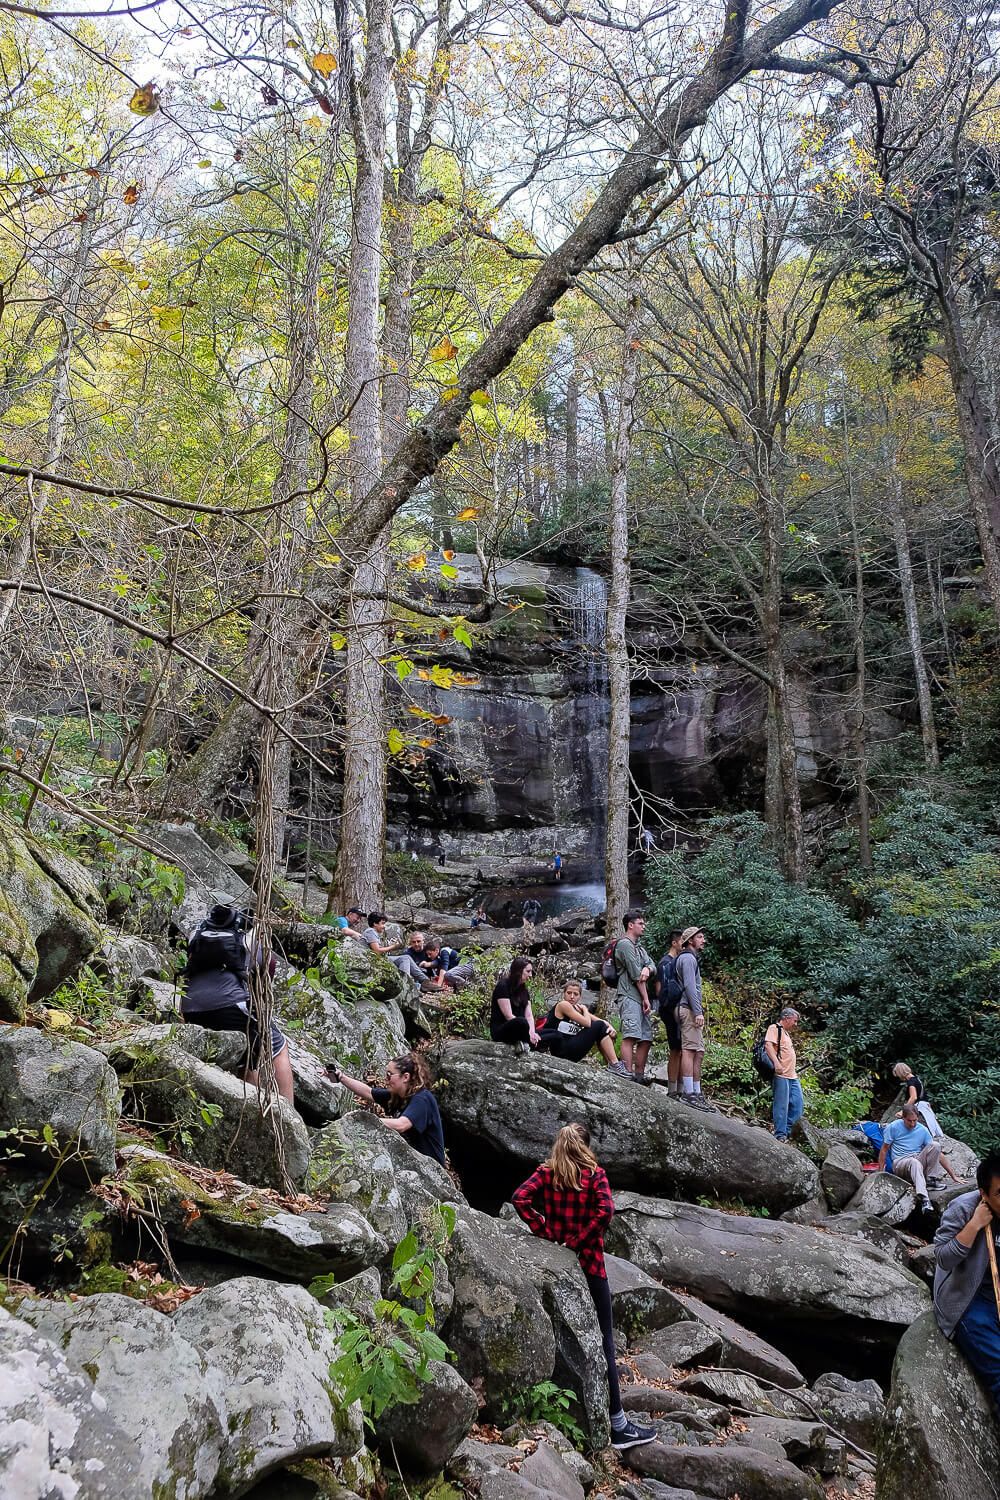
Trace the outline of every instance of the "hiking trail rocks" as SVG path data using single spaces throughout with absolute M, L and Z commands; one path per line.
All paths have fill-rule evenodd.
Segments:
M 86 1183 L 114 1171 L 116 1135 L 123 1097 L 116 1076 L 102 1055 L 89 1047 L 29 1027 L 0 1028 L 0 1124 L 16 1132 L 17 1148 L 27 1158 L 51 1170 L 61 1157 L 60 1175 Z M 48 1132 L 49 1144 L 42 1132 Z

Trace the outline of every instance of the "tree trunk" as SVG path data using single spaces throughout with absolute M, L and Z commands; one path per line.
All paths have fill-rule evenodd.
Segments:
M 919 717 L 925 762 L 929 770 L 939 766 L 939 753 L 930 684 L 924 651 L 910 547 L 897 454 L 890 444 L 884 450 L 886 472 L 887 494 L 893 539 L 895 546 L 906 629 L 916 685 Z
M 781 557 L 782 507 L 770 481 L 771 453 L 763 451 L 759 458 L 766 481 L 758 490 L 759 512 L 762 526 L 763 556 L 760 614 L 764 649 L 771 685 L 771 711 L 768 724 L 772 724 L 780 783 L 782 818 L 779 841 L 783 867 L 788 879 L 802 883 L 806 876 L 805 844 L 794 732 L 781 630 L 781 606 L 782 576 Z
M 569 376 L 567 384 L 565 416 L 565 492 L 574 492 L 579 486 L 578 432 L 579 410 L 579 386 L 574 365 Z
M 346 613 L 346 660 L 343 681 L 344 721 L 344 765 L 343 798 L 335 886 L 340 902 L 374 910 L 384 899 L 386 824 L 387 736 L 384 661 L 387 650 L 387 604 L 389 525 L 383 521 L 355 563 Z M 346 387 L 351 403 L 349 424 L 351 507 L 356 508 L 376 484 L 383 468 L 379 307 L 388 93 L 389 0 L 368 0 L 365 60 L 358 103 L 351 111 L 357 162 L 349 286 L 349 316 L 346 358 Z
M 984 570 L 997 627 L 1000 628 L 1000 470 L 991 431 L 991 421 L 966 343 L 958 309 L 944 305 L 943 331 L 946 354 L 956 406 L 957 425 L 962 443 L 966 477 L 984 565 Z
M 850 732 L 854 756 L 858 809 L 859 860 L 862 869 L 869 873 L 872 869 L 872 859 L 866 703 L 867 685 L 867 667 L 865 633 L 866 600 L 864 562 L 854 491 L 846 400 L 843 404 L 843 437 L 854 568 L 853 639 L 855 667 L 855 682 L 851 709 Z
M 626 629 L 626 618 L 631 583 L 629 541 L 628 482 L 638 363 L 637 308 L 633 298 L 626 323 L 622 357 L 620 396 L 613 445 L 609 522 L 610 583 L 606 620 L 606 644 L 609 702 L 608 751 L 608 795 L 605 864 L 606 900 L 606 932 L 609 940 L 622 934 L 622 919 L 629 905 L 628 856 L 629 839 L 631 678 Z

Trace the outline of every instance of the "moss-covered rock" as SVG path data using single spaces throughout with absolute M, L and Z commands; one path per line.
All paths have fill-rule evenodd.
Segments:
M 0 1028 L 0 1129 L 8 1132 L 0 1155 L 7 1156 L 12 1149 L 17 1155 L 58 1170 L 59 1175 L 86 1182 L 114 1171 L 116 1135 L 123 1099 L 116 1075 L 103 1056 L 87 1046 L 26 1027 Z
M 99 944 L 106 911 L 101 896 L 83 867 L 61 852 L 38 841 L 0 815 L 0 1019 L 22 1020 L 28 1000 L 48 996 L 81 965 Z

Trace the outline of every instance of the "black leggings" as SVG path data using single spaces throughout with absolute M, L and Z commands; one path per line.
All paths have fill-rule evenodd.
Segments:
M 492 1040 L 511 1045 L 529 1041 L 529 1025 L 525 1016 L 516 1016 L 490 1029 Z
M 607 1366 L 609 1393 L 609 1409 L 612 1416 L 621 1411 L 621 1394 L 617 1368 L 611 1295 L 607 1278 L 594 1274 L 584 1273 L 597 1314 Z
M 540 1034 L 539 1045 L 549 1050 L 554 1057 L 574 1061 L 580 1060 L 609 1033 L 609 1027 L 603 1020 L 595 1019 L 589 1027 L 584 1027 L 579 1033 L 573 1034 L 563 1033 L 553 1029 L 551 1035 L 547 1026 Z

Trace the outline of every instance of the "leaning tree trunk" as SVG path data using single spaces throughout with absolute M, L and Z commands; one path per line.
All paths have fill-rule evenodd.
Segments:
M 846 402 L 843 408 L 844 453 L 846 470 L 854 571 L 853 640 L 855 666 L 855 680 L 850 719 L 850 732 L 854 757 L 857 788 L 859 852 L 860 867 L 867 872 L 872 871 L 872 860 L 867 721 L 867 662 L 865 632 L 866 596 L 864 560 L 855 499 Z
M 608 755 L 608 795 L 605 856 L 606 909 L 607 939 L 621 935 L 622 919 L 629 905 L 628 857 L 629 847 L 631 678 L 627 640 L 626 619 L 631 583 L 629 542 L 628 483 L 638 364 L 637 314 L 634 300 L 626 321 L 622 359 L 620 397 L 612 447 L 611 488 L 609 522 L 610 583 L 606 619 L 606 646 L 609 700 Z
M 895 546 L 906 629 L 916 685 L 919 717 L 925 762 L 929 770 L 939 766 L 939 752 L 931 691 L 923 644 L 909 538 L 897 455 L 891 445 L 887 445 L 885 454 L 887 494 L 893 540 Z
M 385 677 L 389 525 L 383 525 L 354 564 L 346 613 L 346 657 L 343 679 L 344 731 L 344 774 L 339 846 L 334 886 L 340 902 L 374 909 L 383 903 L 385 873 L 387 749 Z M 352 110 L 357 162 L 352 242 L 349 275 L 349 313 L 345 385 L 352 405 L 349 421 L 351 500 L 356 507 L 377 483 L 383 467 L 379 311 L 388 85 L 389 12 L 387 0 L 369 0 L 365 59 L 359 102 Z

